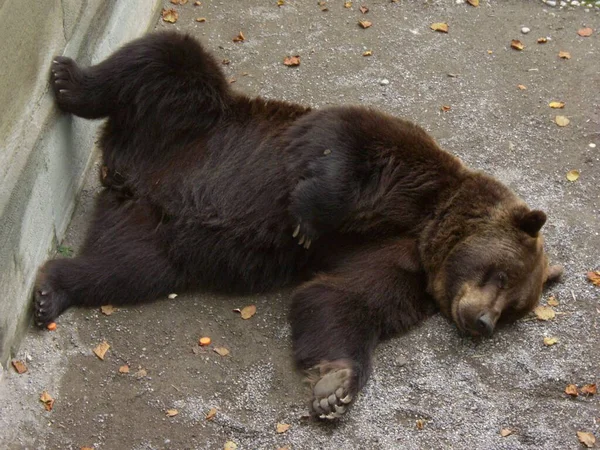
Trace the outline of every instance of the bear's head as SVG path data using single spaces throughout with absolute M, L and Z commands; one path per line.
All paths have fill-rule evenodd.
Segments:
M 443 313 L 454 322 L 461 331 L 474 335 L 490 336 L 499 322 L 513 322 L 534 309 L 538 303 L 545 283 L 559 278 L 563 269 L 558 266 L 549 266 L 540 231 L 546 220 L 545 212 L 537 210 L 531 210 L 507 188 L 489 177 L 478 176 L 479 182 L 464 192 L 459 192 L 451 201 L 449 207 L 439 218 L 437 233 L 431 236 L 433 242 L 437 242 L 437 252 L 434 257 L 435 264 L 429 268 L 429 290 Z

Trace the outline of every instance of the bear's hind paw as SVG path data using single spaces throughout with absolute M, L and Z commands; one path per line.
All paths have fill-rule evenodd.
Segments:
M 349 361 L 345 360 L 337 360 L 335 361 L 322 363 L 309 370 L 313 375 L 308 377 L 312 390 L 312 398 L 310 406 L 312 414 L 318 418 L 331 420 L 339 418 L 343 415 L 354 398 L 353 390 L 353 384 L 354 374 Z
M 298 239 L 298 244 L 303 247 L 307 250 L 309 249 L 312 243 L 316 238 L 316 233 L 310 225 L 306 224 L 298 223 L 293 232 L 292 237 Z

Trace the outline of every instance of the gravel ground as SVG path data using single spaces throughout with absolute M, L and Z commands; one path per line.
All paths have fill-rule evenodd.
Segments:
M 543 323 L 530 317 L 482 341 L 460 337 L 453 325 L 438 315 L 408 334 L 382 344 L 376 353 L 374 375 L 350 413 L 336 425 L 306 421 L 302 377 L 293 371 L 287 320 L 289 290 L 252 297 L 223 297 L 205 294 L 185 295 L 141 307 L 121 309 L 108 316 L 96 310 L 73 310 L 60 318 L 57 332 L 31 330 L 15 358 L 25 360 L 29 369 L 24 375 L 7 368 L 0 383 L 0 448 L 77 449 L 85 446 L 100 449 L 219 449 L 231 440 L 241 449 L 360 449 L 398 448 L 405 449 L 582 449 L 576 431 L 592 432 L 600 442 L 600 401 L 598 396 L 569 397 L 563 392 L 568 384 L 582 385 L 600 382 L 600 290 L 585 279 L 587 270 L 600 270 L 600 14 L 592 7 L 547 7 L 542 1 L 482 0 L 477 8 L 456 0 L 407 1 L 365 1 L 370 10 L 363 16 L 356 1 L 347 9 L 340 0 L 321 6 L 315 1 L 288 0 L 279 8 L 276 1 L 203 1 L 201 6 L 164 4 L 180 12 L 177 24 L 158 22 L 156 29 L 181 29 L 198 37 L 221 59 L 229 59 L 224 71 L 243 92 L 319 106 L 342 103 L 369 105 L 420 123 L 446 148 L 474 167 L 490 172 L 516 190 L 531 206 L 547 210 L 546 243 L 554 262 L 565 265 L 565 281 L 543 295 L 544 305 L 552 293 L 559 302 L 554 319 Z M 64 244 L 78 250 L 97 186 L 91 172 Z M 225 346 L 232 352 L 225 357 L 196 345 L 199 336 L 211 336 L 214 346 Z M 255 303 L 258 312 L 251 320 L 241 320 L 232 309 Z M 91 350 L 104 339 L 112 346 L 102 362 Z M 38 396 L 46 390 L 56 399 L 52 411 L 46 412 Z M 300 55 L 301 65 L 291 69 L 281 63 L 288 55 Z M 431 31 L 433 22 L 448 22 L 448 34 Z M 570 124 L 561 128 L 554 123 L 555 115 L 568 116 Z M 569 182 L 565 174 L 575 168 L 581 173 L 577 181 Z M 549 109 L 550 101 L 565 101 L 564 109 Z M 292 425 L 285 433 L 276 433 L 277 422 Z M 511 49 L 512 38 L 526 45 L 523 51 Z M 576 34 L 584 26 L 594 30 L 588 38 Z M 555 336 L 559 343 L 546 347 L 542 338 Z M 247 39 L 242 43 L 231 42 L 241 29 Z M 358 27 L 359 19 L 373 22 L 368 30 Z M 213 420 L 204 419 L 211 407 L 218 410 Z M 559 51 L 569 51 L 571 59 L 558 58 Z M 130 374 L 118 373 L 124 364 L 130 365 Z M 502 438 L 500 429 L 509 428 L 513 433 Z M 179 410 L 176 416 L 166 417 L 167 409 Z

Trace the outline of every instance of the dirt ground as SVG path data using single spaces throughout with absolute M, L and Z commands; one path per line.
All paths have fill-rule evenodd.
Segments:
M 141 307 L 121 309 L 108 316 L 97 310 L 72 310 L 60 318 L 56 332 L 30 330 L 15 358 L 25 360 L 30 370 L 21 376 L 8 367 L 0 384 L 0 447 L 8 449 L 188 449 L 220 449 L 230 440 L 240 449 L 516 449 L 582 449 L 576 431 L 592 432 L 600 442 L 600 396 L 570 397 L 563 392 L 568 384 L 582 385 L 600 382 L 600 289 L 586 280 L 586 271 L 600 269 L 600 15 L 597 10 L 548 8 L 541 1 L 483 0 L 478 8 L 453 0 L 419 1 L 366 1 L 369 13 L 361 14 L 357 0 L 347 9 L 341 0 L 327 2 L 327 12 L 315 1 L 288 0 L 279 8 L 276 0 L 204 1 L 198 7 L 190 0 L 187 5 L 173 6 L 179 13 L 177 24 L 158 22 L 156 29 L 179 29 L 199 37 L 220 59 L 229 59 L 224 71 L 242 92 L 318 106 L 342 103 L 368 105 L 419 122 L 446 148 L 471 166 L 491 173 L 516 190 L 533 207 L 544 209 L 550 218 L 545 230 L 547 248 L 554 262 L 565 265 L 565 281 L 543 295 L 543 305 L 552 293 L 558 301 L 555 319 L 543 322 L 530 317 L 498 332 L 492 339 L 478 341 L 459 336 L 454 326 L 438 315 L 410 333 L 382 344 L 376 353 L 373 376 L 351 411 L 338 424 L 324 424 L 306 420 L 305 391 L 292 363 L 287 315 L 289 290 L 251 297 L 222 297 L 204 294 L 183 295 Z M 97 189 L 96 165 L 90 174 L 64 244 L 78 250 Z M 253 304 L 257 306 L 257 314 L 247 321 L 231 310 Z M 91 350 L 103 340 L 111 346 L 102 362 Z M 46 390 L 56 399 L 49 413 L 38 398 Z M 283 58 L 300 54 L 300 67 L 284 67 Z M 433 22 L 448 22 L 448 34 L 431 31 Z M 196 345 L 200 336 L 210 336 L 214 344 L 205 350 Z M 562 128 L 553 123 L 556 115 L 567 116 L 571 123 Z M 586 25 L 595 30 L 590 37 L 579 37 L 577 31 Z M 526 45 L 523 51 L 510 48 L 512 38 Z M 227 347 L 231 353 L 223 358 L 211 348 Z M 565 174 L 576 168 L 580 179 L 568 181 Z M 277 422 L 291 425 L 285 433 L 276 433 Z M 550 109 L 550 101 L 564 101 L 564 109 Z M 556 345 L 544 346 L 543 337 L 557 337 Z M 241 30 L 246 39 L 242 44 L 231 41 Z M 358 26 L 359 19 L 373 22 L 367 30 Z M 204 418 L 212 407 L 218 410 L 212 421 Z M 569 51 L 571 59 L 559 59 L 558 51 Z M 130 366 L 130 374 L 118 373 L 125 363 Z M 502 428 L 511 429 L 512 435 L 501 437 Z M 177 409 L 178 415 L 167 417 L 167 409 Z

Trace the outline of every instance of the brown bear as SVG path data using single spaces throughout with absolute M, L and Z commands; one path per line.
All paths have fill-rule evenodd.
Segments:
M 103 184 L 84 245 L 76 258 L 49 260 L 40 270 L 35 290 L 35 321 L 45 327 L 70 306 L 120 305 L 160 298 L 170 293 L 201 288 L 240 292 L 255 292 L 304 280 L 293 296 L 290 313 L 294 353 L 299 368 L 308 370 L 312 389 L 310 408 L 320 418 L 338 418 L 364 385 L 370 373 L 372 352 L 379 341 L 407 329 L 438 308 L 464 333 L 490 336 L 499 321 L 511 321 L 526 314 L 538 303 L 544 282 L 560 275 L 560 268 L 549 267 L 539 232 L 546 219 L 544 212 L 529 209 L 514 193 L 493 178 L 465 167 L 458 159 L 444 151 L 421 128 L 409 122 L 363 107 L 341 107 L 316 110 L 283 102 L 249 98 L 231 90 L 214 58 L 189 36 L 161 32 L 133 41 L 99 64 L 84 69 L 68 57 L 57 57 L 52 64 L 51 82 L 59 109 L 89 119 L 107 118 L 100 137 L 103 160 L 101 179 Z

